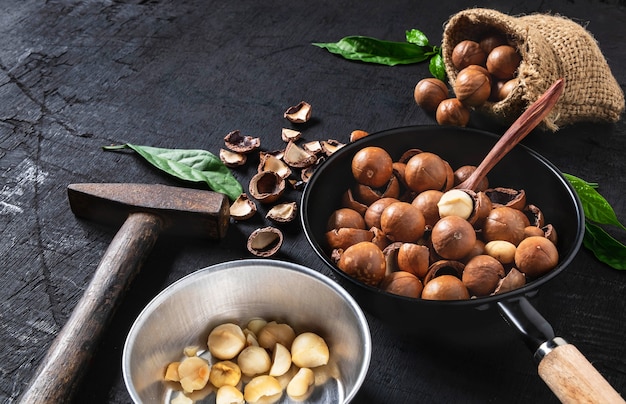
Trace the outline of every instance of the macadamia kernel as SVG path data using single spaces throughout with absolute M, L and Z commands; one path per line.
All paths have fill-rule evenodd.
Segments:
M 181 391 L 172 402 L 183 404 L 191 404 L 190 394 L 200 390 L 202 396 L 215 392 L 215 404 L 273 403 L 281 398 L 284 391 L 297 401 L 305 400 L 312 391 L 313 386 L 318 385 L 317 377 L 330 377 L 322 374 L 328 373 L 329 353 L 328 345 L 322 337 L 312 332 L 296 333 L 290 325 L 274 321 L 268 322 L 261 318 L 254 318 L 247 323 L 245 329 L 234 323 L 226 323 L 216 326 L 209 335 L 207 342 L 210 348 L 206 353 L 201 346 L 187 346 L 182 349 L 183 360 L 169 363 L 165 369 L 164 380 L 170 382 L 180 382 Z M 266 344 L 273 343 L 271 347 L 265 348 L 256 343 L 257 334 Z M 214 352 L 223 357 L 228 355 L 231 359 L 221 359 Z M 295 355 L 295 361 L 292 361 L 292 351 Z M 334 377 L 339 378 L 335 371 Z M 210 383 L 210 389 L 205 387 Z
M 293 398 L 301 397 L 306 394 L 315 381 L 315 377 L 314 373 L 311 369 L 307 368 L 300 368 L 299 370 L 289 383 L 286 390 L 288 395 Z
M 246 338 L 242 330 L 238 325 L 231 323 L 225 323 L 214 328 L 209 335 L 208 340 L 208 347 L 211 354 L 217 358 L 225 360 L 231 359 L 238 355 L 245 346 L 246 344 Z
M 300 334 L 295 338 L 291 347 L 292 362 L 297 366 L 301 368 L 313 368 L 327 364 L 329 360 L 329 349 L 323 338 L 316 334 L 311 332 L 307 332 Z
M 188 393 L 203 389 L 206 385 L 209 379 L 209 375 L 210 371 L 208 362 L 202 358 L 195 356 L 197 357 L 188 357 L 183 360 L 178 367 L 178 372 L 180 379 L 180 383 L 184 391 Z
M 232 386 L 226 385 L 221 387 L 217 390 L 216 397 L 216 404 L 244 404 L 244 398 L 243 394 L 240 390 Z
M 219 388 L 226 385 L 232 386 L 236 386 L 239 382 L 241 378 L 241 370 L 239 366 L 235 363 L 231 361 L 221 361 L 214 364 L 211 368 L 209 376 L 209 380 L 214 387 Z
M 254 378 L 244 387 L 244 400 L 249 403 L 254 403 L 265 397 L 270 397 L 282 394 L 282 387 L 276 378 L 268 375 L 262 375 Z
M 166 369 L 165 375 L 164 377 L 166 381 L 171 381 L 178 382 L 180 381 L 180 377 L 178 373 L 178 368 L 180 364 L 180 362 L 176 361 L 178 362 L 173 362 L 168 365 Z
M 503 240 L 495 240 L 489 242 L 485 244 L 485 250 L 486 254 L 491 256 L 497 259 L 500 263 L 505 264 L 509 264 L 514 262 L 516 247 L 513 243 Z
M 290 368 L 292 363 L 291 354 L 287 348 L 280 343 L 276 343 L 273 351 L 272 364 L 268 374 L 271 376 L 280 376 L 286 373 Z
M 439 216 L 443 218 L 447 216 L 458 216 L 464 219 L 468 219 L 474 210 L 473 198 L 467 193 L 461 190 L 454 189 L 444 193 L 437 204 L 439 211 Z
M 248 346 L 240 353 L 237 360 L 242 373 L 247 376 L 252 376 L 268 372 L 271 366 L 271 360 L 266 350 L 259 346 Z
M 295 333 L 292 327 L 284 323 L 278 323 L 275 321 L 271 321 L 262 328 L 257 335 L 257 338 L 260 346 L 266 349 L 272 349 L 277 342 L 285 346 L 290 346 L 295 337 Z
M 171 404 L 193 404 L 193 400 L 186 396 L 184 393 L 180 392 L 176 397 L 171 400 Z

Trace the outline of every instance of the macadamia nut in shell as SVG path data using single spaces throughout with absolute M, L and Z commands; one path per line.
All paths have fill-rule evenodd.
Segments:
M 381 249 L 375 244 L 371 242 L 365 241 L 353 245 L 347 248 L 342 254 L 337 264 L 339 268 L 347 274 L 369 285 L 376 286 L 381 282 L 385 275 L 386 269 L 386 262 L 385 257 Z

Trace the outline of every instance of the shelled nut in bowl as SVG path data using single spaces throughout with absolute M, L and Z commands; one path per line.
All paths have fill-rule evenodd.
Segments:
M 559 257 L 557 265 L 541 276 L 527 276 L 528 282 L 521 286 L 503 293 L 474 296 L 468 299 L 441 301 L 410 297 L 387 292 L 381 289 L 382 277 L 364 282 L 338 268 L 337 255 L 342 251 L 334 250 L 327 244 L 328 220 L 336 209 L 345 206 L 347 190 L 353 188 L 355 180 L 351 168 L 351 161 L 357 152 L 367 147 L 379 147 L 385 149 L 396 163 L 407 151 L 435 153 L 454 169 L 468 165 L 477 166 L 499 139 L 496 135 L 482 131 L 456 127 L 416 126 L 388 130 L 373 134 L 350 144 L 341 149 L 320 166 L 305 188 L 302 199 L 301 221 L 309 243 L 364 309 L 392 328 L 402 332 L 437 338 L 450 337 L 468 342 L 470 338 L 486 340 L 489 327 L 503 324 L 498 307 L 520 298 L 533 297 L 544 285 L 553 280 L 571 263 L 581 245 L 584 232 L 584 216 L 580 202 L 574 190 L 556 167 L 537 153 L 521 145 L 515 147 L 488 174 L 489 187 L 524 190 L 524 196 L 529 203 L 540 208 L 543 216 L 559 236 L 556 245 Z M 463 271 L 452 264 L 440 270 L 439 274 L 454 275 L 461 280 Z M 425 235 L 412 244 L 428 245 L 432 223 L 426 225 Z M 410 204 L 415 194 L 401 192 L 396 198 Z M 376 243 L 386 236 L 367 228 Z M 380 247 L 391 247 L 400 240 L 385 240 Z M 423 271 L 419 276 L 426 289 Z M 400 281 L 407 285 L 407 276 Z M 442 179 L 446 182 L 444 169 Z M 549 294 L 549 284 L 545 289 Z
M 166 380 L 166 369 L 170 363 L 183 360 L 186 355 L 203 358 L 211 367 L 221 359 L 211 357 L 209 335 L 212 330 L 223 324 L 236 324 L 244 328 L 252 319 L 289 325 L 298 335 L 312 333 L 322 338 L 328 346 L 328 364 L 313 368 L 316 378 L 304 403 L 324 403 L 328 402 L 347 403 L 352 400 L 363 382 L 369 366 L 371 354 L 371 338 L 367 322 L 360 308 L 354 300 L 340 285 L 316 271 L 296 264 L 266 259 L 248 259 L 218 264 L 195 272 L 170 285 L 151 301 L 137 318 L 128 335 L 123 352 L 123 375 L 130 397 L 137 403 L 156 402 L 167 403 L 182 394 L 180 386 Z M 203 389 L 186 394 L 196 402 L 215 402 L 217 389 L 209 382 Z M 286 387 L 273 402 L 282 403 L 292 402 Z M 242 391 L 253 378 L 244 375 L 239 384 Z M 286 383 L 288 379 L 282 378 L 279 383 Z

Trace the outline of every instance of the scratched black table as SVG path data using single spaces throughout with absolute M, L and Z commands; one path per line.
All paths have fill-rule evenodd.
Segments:
M 281 117 L 286 108 L 304 99 L 313 106 L 313 120 L 300 128 L 307 140 L 334 139 L 345 142 L 353 129 L 376 131 L 399 126 L 435 123 L 432 118 L 415 106 L 411 95 L 416 82 L 429 75 L 426 65 L 387 67 L 345 61 L 311 45 L 357 34 L 402 41 L 406 29 L 420 28 L 435 45 L 440 42 L 444 23 L 453 13 L 476 4 L 469 1 L 444 2 L 384 1 L 241 2 L 173 1 L 3 1 L 0 22 L 0 285 L 0 399 L 7 403 L 17 401 L 52 340 L 70 315 L 116 230 L 75 218 L 68 208 L 66 186 L 78 182 L 137 182 L 189 186 L 160 173 L 132 154 L 104 152 L 101 146 L 122 143 L 219 151 L 226 134 L 233 130 L 260 137 L 266 150 L 282 148 L 280 130 L 288 123 Z M 503 324 L 495 343 L 468 346 L 441 341 L 426 342 L 387 331 L 377 319 L 369 317 L 374 344 L 370 371 L 355 401 L 359 403 L 468 402 L 556 402 L 538 375 L 532 356 L 512 330 Z M 621 394 L 626 393 L 626 274 L 599 263 L 589 251 L 582 249 L 569 269 L 538 294 L 535 304 L 562 337 L 574 343 Z M 220 262 L 250 257 L 244 242 L 253 229 L 267 224 L 262 212 L 249 222 L 231 224 L 226 238 L 219 242 L 161 238 L 108 327 L 74 402 L 127 403 L 130 399 L 121 378 L 121 354 L 125 336 L 138 313 L 161 289 L 194 270 Z M 626 221 L 625 168 L 626 128 L 623 120 L 615 124 L 577 124 L 553 133 L 534 132 L 523 142 L 555 163 L 561 170 L 597 183 L 622 220 Z M 479 5 L 511 14 L 549 12 L 565 15 L 586 26 L 596 38 L 622 88 L 626 82 L 624 35 L 626 8 L 624 1 L 486 1 Z M 331 276 L 307 243 L 298 223 L 283 226 L 286 239 L 277 259 L 303 264 Z M 503 129 L 476 115 L 469 125 L 502 133 Z M 255 169 L 253 162 L 233 172 L 245 185 Z M 300 191 L 289 191 L 284 198 L 299 201 Z M 625 243 L 626 233 L 614 229 L 614 236 Z

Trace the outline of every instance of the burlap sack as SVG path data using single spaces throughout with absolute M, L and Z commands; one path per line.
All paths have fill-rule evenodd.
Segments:
M 498 102 L 488 102 L 478 110 L 499 119 L 503 124 L 512 122 L 555 81 L 561 77 L 565 79 L 564 92 L 551 114 L 541 123 L 544 129 L 555 131 L 560 127 L 580 121 L 617 122 L 624 109 L 624 95 L 592 35 L 580 25 L 564 17 L 540 14 L 513 17 L 490 9 L 475 8 L 462 11 L 451 17 L 444 29 L 442 48 L 443 58 L 450 83 L 453 87 L 457 73 L 451 61 L 451 55 L 455 45 L 466 39 L 477 41 L 495 30 L 507 35 L 510 44 L 518 49 L 522 59 L 518 72 L 519 84 L 506 99 Z

